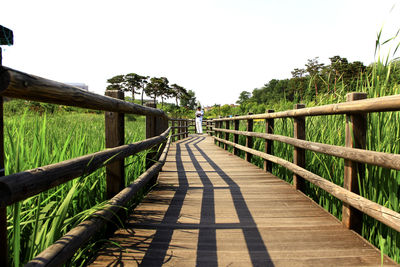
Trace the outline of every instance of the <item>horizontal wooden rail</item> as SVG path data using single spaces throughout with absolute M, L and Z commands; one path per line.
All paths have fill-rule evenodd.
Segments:
M 171 135 L 171 137 L 176 137 L 177 136 L 189 134 L 191 132 L 182 132 L 180 133 Z
M 187 128 L 191 126 L 191 125 L 187 126 L 171 126 L 171 128 Z
M 71 230 L 65 235 L 38 255 L 35 258 L 25 265 L 30 267 L 37 266 L 60 266 L 73 256 L 75 252 L 91 238 L 93 234 L 101 230 L 107 222 L 109 222 L 127 202 L 135 196 L 137 192 L 149 182 L 153 176 L 158 174 L 165 162 L 170 144 L 171 138 L 169 138 L 166 146 L 159 160 L 133 182 L 110 200 L 108 202 L 104 208 L 92 214 L 90 218 L 81 223 L 76 227 Z
M 232 146 L 243 151 L 247 152 L 282 166 L 295 173 L 322 189 L 331 194 L 335 197 L 370 216 L 392 228 L 395 230 L 400 232 L 400 214 L 394 211 L 349 191 L 331 182 L 290 162 L 275 156 L 271 155 L 252 149 L 246 147 L 214 136 L 215 140 Z
M 183 119 L 173 118 L 168 119 L 171 121 L 191 121 L 188 119 Z
M 357 161 L 358 162 L 370 164 L 386 168 L 400 170 L 400 155 L 366 150 L 332 145 L 325 144 L 302 140 L 294 138 L 279 135 L 262 133 L 242 131 L 229 130 L 221 128 L 214 128 L 215 131 L 230 133 L 261 138 L 268 140 L 278 141 L 295 146 L 316 152 L 351 160 Z
M 45 191 L 56 186 L 66 182 L 72 179 L 92 172 L 108 163 L 130 156 L 134 154 L 151 148 L 165 141 L 169 133 L 170 127 L 165 132 L 158 136 L 134 143 L 113 148 L 91 154 L 68 160 L 58 163 L 45 166 L 2 177 L 0 177 L 0 202 L 8 205 Z
M 84 108 L 98 110 L 144 115 L 152 115 L 167 118 L 167 115 L 161 110 L 140 105 L 113 98 L 92 93 L 73 86 L 61 83 L 36 76 L 25 73 L 5 67 L 0 67 L 0 96 L 4 96 L 23 99 L 70 106 L 74 106 Z
M 214 122 L 220 121 L 233 120 L 262 119 L 286 118 L 293 117 L 311 116 L 328 115 L 348 114 L 359 113 L 379 112 L 386 111 L 396 111 L 400 110 L 400 95 L 394 95 L 392 96 L 388 96 L 355 101 L 326 105 L 322 106 L 299 109 L 295 109 L 291 110 L 272 113 L 267 113 L 251 115 L 247 115 L 227 118 L 213 119 Z

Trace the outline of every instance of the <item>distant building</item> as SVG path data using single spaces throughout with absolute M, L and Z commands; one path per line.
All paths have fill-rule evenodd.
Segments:
M 87 85 L 83 83 L 65 83 L 72 86 L 77 87 L 86 91 L 88 91 L 88 85 Z

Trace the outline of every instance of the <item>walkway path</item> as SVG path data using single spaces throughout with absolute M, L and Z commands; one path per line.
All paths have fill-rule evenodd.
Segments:
M 120 247 L 110 245 L 101 251 L 92 266 L 185 266 L 349 266 L 381 266 L 381 256 L 379 251 L 352 231 L 344 229 L 339 221 L 290 185 L 270 174 L 214 145 L 212 138 L 205 135 L 198 136 L 194 135 L 172 145 L 165 165 L 159 176 L 159 184 L 134 211 L 127 220 L 127 228 L 118 230 L 111 239 L 118 243 Z M 395 265 L 391 260 L 385 257 L 384 264 Z

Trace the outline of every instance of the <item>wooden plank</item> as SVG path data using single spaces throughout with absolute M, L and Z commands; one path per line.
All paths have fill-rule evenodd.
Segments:
M 99 168 L 104 166 L 104 162 L 118 160 L 148 149 L 166 140 L 169 132 L 169 129 L 160 136 L 131 144 L 109 149 L 73 159 L 41 167 L 2 177 L 0 177 L 0 200 L 8 205 L 35 195 L 75 178 L 94 171 Z
M 228 121 L 225 121 L 225 129 L 230 129 L 230 121 L 226 120 Z M 229 133 L 226 132 L 225 135 L 225 140 L 228 140 L 229 142 Z M 224 149 L 227 150 L 228 150 L 228 145 L 226 144 L 224 144 Z
M 274 130 L 274 119 L 265 119 L 265 133 L 268 134 L 273 134 Z M 268 154 L 273 154 L 273 141 L 271 140 L 265 140 L 265 148 L 264 152 Z M 268 172 L 272 172 L 272 162 L 268 161 L 269 160 L 264 160 L 264 170 Z M 268 109 L 267 108 L 266 113 L 272 113 L 275 111 L 273 110 Z
M 294 118 L 294 138 L 298 139 L 305 140 L 305 117 L 298 117 Z M 306 167 L 305 166 L 305 150 L 301 148 L 295 146 L 293 152 L 293 163 L 298 166 L 302 168 Z M 301 191 L 304 192 L 305 188 L 305 183 L 304 178 L 294 173 L 293 176 L 293 184 L 296 189 Z M 295 109 L 300 109 L 305 108 L 305 104 L 295 104 Z
M 105 142 L 106 148 L 112 148 L 124 145 L 125 144 L 124 137 L 125 133 L 124 120 L 124 114 L 115 112 L 105 112 Z M 110 199 L 124 188 L 125 184 L 125 177 L 124 158 L 113 162 L 106 165 L 106 190 L 107 198 Z M 107 90 L 104 95 L 114 98 L 124 100 L 124 92 L 117 90 Z
M 125 265 L 158 266 L 215 266 L 219 265 L 246 266 L 256 265 L 309 266 L 334 266 L 338 265 L 361 266 L 369 265 L 380 266 L 380 252 L 354 232 L 343 228 L 340 222 L 304 195 L 299 193 L 289 184 L 237 157 L 230 156 L 229 152 L 212 144 L 211 137 L 189 136 L 189 138 L 176 143 L 172 146 L 166 163 L 159 177 L 161 183 L 144 200 L 127 219 L 125 229 L 117 230 L 111 240 L 118 243 L 121 247 L 104 246 L 91 266 L 110 265 L 117 263 Z M 383 267 L 396 264 L 384 255 Z M 185 161 L 181 161 L 183 154 L 187 155 Z
M 64 105 L 91 109 L 134 114 L 159 116 L 167 118 L 166 114 L 162 110 L 151 108 L 101 95 L 72 86 L 14 70 L 3 66 L 3 70 L 0 74 L 0 96 L 5 96 L 10 97 Z
M 269 134 L 254 132 L 239 131 L 216 128 L 218 131 L 247 136 L 251 136 L 261 138 L 268 140 L 278 141 L 295 146 L 309 150 L 350 160 L 374 165 L 386 168 L 392 168 L 390 169 L 400 170 L 400 155 L 388 153 L 372 151 L 361 149 L 331 145 L 313 142 L 297 139 L 279 135 Z
M 46 249 L 25 265 L 26 267 L 39 266 L 61 266 L 83 245 L 97 232 L 103 229 L 104 225 L 109 222 L 111 218 L 115 218 L 115 216 L 121 208 L 125 206 L 136 194 L 140 190 L 160 171 L 165 161 L 170 142 L 170 138 L 166 147 L 158 162 L 148 169 L 133 182 L 107 202 L 105 206 L 92 214 L 89 218 L 80 223 L 57 241 Z
M 253 119 L 248 119 L 246 122 L 246 131 L 251 132 L 253 131 Z M 251 136 L 247 136 L 246 139 L 246 147 L 251 148 L 253 148 L 253 138 Z M 246 152 L 245 156 L 245 160 L 249 162 L 251 162 L 252 154 L 248 152 Z M 249 112 L 248 115 L 249 115 L 253 114 Z
M 266 114 L 245 115 L 237 117 L 228 118 L 228 120 L 236 120 L 259 119 L 286 118 L 310 116 L 330 115 L 347 114 L 368 113 L 373 112 L 392 111 L 396 111 L 400 110 L 400 95 L 394 95 L 390 96 L 387 96 L 361 100 L 357 103 L 351 102 L 346 102 L 342 103 L 325 105 L 301 109 L 296 109 Z M 213 122 L 217 122 L 221 119 L 214 119 Z
M 234 130 L 238 131 L 239 130 L 239 126 L 240 122 L 239 120 L 235 120 L 234 123 Z M 234 134 L 234 140 L 233 142 L 237 144 L 238 142 L 239 144 L 239 136 L 238 134 Z M 239 151 L 238 149 L 234 147 L 233 149 L 233 153 L 234 155 L 238 155 Z M 236 118 L 239 115 L 235 115 Z
M 341 200 L 383 223 L 399 232 L 400 230 L 400 214 L 392 210 L 349 191 L 329 181 L 292 163 L 282 159 L 262 152 L 229 142 L 229 145 L 236 146 L 243 151 L 247 151 L 259 157 L 267 159 L 288 169 L 306 179 L 310 182 L 331 194 L 340 200 Z M 221 142 L 228 142 L 225 140 L 221 139 L 214 137 L 214 138 Z
M 366 114 L 355 114 L 346 116 L 346 137 L 345 141 L 346 147 L 354 148 L 365 149 L 366 145 L 366 137 L 367 123 Z M 357 194 L 359 194 L 359 186 L 363 186 L 358 181 L 362 183 L 365 177 L 365 168 L 364 164 L 358 163 L 351 160 L 345 160 L 344 173 L 344 182 L 343 187 L 348 190 Z M 346 203 L 343 203 L 342 214 L 342 222 L 346 228 L 352 229 L 359 233 L 362 231 L 362 212 L 352 207 Z M 349 102 L 368 98 L 366 93 L 350 93 L 346 97 Z

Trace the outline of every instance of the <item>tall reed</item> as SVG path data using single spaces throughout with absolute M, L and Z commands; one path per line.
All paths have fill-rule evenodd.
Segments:
M 9 248 L 13 266 L 19 266 L 28 261 L 59 238 L 74 226 L 83 220 L 106 200 L 105 193 L 105 172 L 102 168 L 87 176 L 75 179 L 57 187 L 8 207 L 7 211 Z M 5 114 L 5 175 L 49 164 L 58 162 L 101 150 L 105 148 L 104 125 L 104 115 L 72 113 L 38 115 L 27 112 L 22 116 L 9 114 Z M 141 174 L 144 170 L 145 154 L 141 153 L 126 159 L 126 183 L 130 182 Z M 125 134 L 125 143 L 130 143 L 144 139 L 144 118 L 140 117 L 133 121 L 127 120 Z M 82 262 L 82 258 L 74 257 L 73 262 Z

